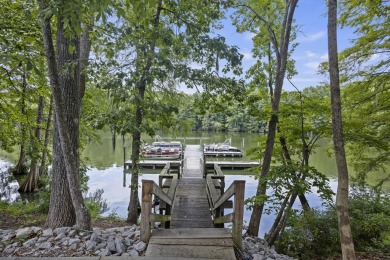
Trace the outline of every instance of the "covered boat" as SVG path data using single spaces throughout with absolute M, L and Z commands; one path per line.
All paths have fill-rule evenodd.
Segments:
M 151 144 L 147 144 L 147 142 L 143 147 L 141 153 L 141 157 L 145 158 L 146 159 L 160 159 L 173 160 L 180 159 L 182 152 L 182 147 L 183 149 L 181 142 L 177 141 L 168 142 L 164 141 L 163 141 L 161 137 L 157 135 L 154 138 L 155 141 Z
M 233 146 L 231 146 L 231 138 L 230 138 L 221 143 L 204 144 L 204 154 L 207 156 L 220 156 L 241 157 L 243 156 L 243 152 L 238 148 Z

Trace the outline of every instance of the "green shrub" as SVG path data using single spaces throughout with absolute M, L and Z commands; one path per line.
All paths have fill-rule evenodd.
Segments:
M 286 228 L 275 245 L 278 252 L 300 259 L 314 259 L 319 257 L 317 256 L 332 256 L 339 253 L 339 241 L 336 216 L 330 208 L 325 211 L 313 210 L 310 212 L 296 212 L 289 218 Z
M 332 257 L 341 253 L 340 248 L 338 228 L 336 211 L 334 207 L 330 206 L 323 211 L 313 210 L 311 212 L 295 211 L 288 219 L 285 230 L 280 236 L 276 243 L 277 251 L 300 259 L 324 259 Z M 367 253 L 373 255 L 390 255 L 390 198 L 384 194 L 378 195 L 371 191 L 360 191 L 352 191 L 349 202 L 349 211 L 351 228 L 356 252 Z

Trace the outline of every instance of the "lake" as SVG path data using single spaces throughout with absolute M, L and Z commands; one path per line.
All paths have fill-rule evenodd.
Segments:
M 83 156 L 87 157 L 90 163 L 93 167 L 88 171 L 89 181 L 89 187 L 92 192 L 98 189 L 104 189 L 103 198 L 107 200 L 110 210 L 105 215 L 115 212 L 121 217 L 126 217 L 130 191 L 129 187 L 130 183 L 131 175 L 123 172 L 123 147 L 126 147 L 126 155 L 127 161 L 130 157 L 131 138 L 125 138 L 124 144 L 121 136 L 116 138 L 116 144 L 114 150 L 111 134 L 103 133 L 100 144 L 89 144 L 84 151 Z M 165 141 L 178 140 L 186 144 L 193 144 L 216 143 L 223 142 L 231 137 L 232 145 L 238 147 L 244 151 L 259 145 L 258 138 L 259 134 L 237 133 L 222 133 L 192 132 L 184 136 L 175 136 L 158 133 Z M 311 161 L 316 168 L 325 174 L 331 179 L 330 185 L 335 192 L 337 187 L 337 183 L 335 179 L 337 172 L 335 162 L 333 158 L 329 158 L 326 151 L 329 147 L 329 142 L 325 140 L 320 140 L 319 147 L 311 157 Z M 256 193 L 257 181 L 248 171 L 224 171 L 226 186 L 227 187 L 235 180 L 246 180 L 245 193 L 245 198 L 250 198 Z M 158 174 L 161 170 L 153 170 L 143 169 L 140 179 L 140 184 L 142 179 L 153 180 L 158 183 Z M 265 215 L 262 219 L 260 230 L 260 236 L 267 232 L 273 222 L 273 216 Z M 312 207 L 321 207 L 322 202 L 314 189 L 307 197 Z M 251 157 L 244 153 L 243 158 L 216 158 L 219 160 L 252 161 Z M 250 211 L 245 209 L 244 215 L 244 219 L 246 226 L 249 222 L 250 216 Z M 148 136 L 142 136 L 145 142 L 151 143 L 154 140 Z M 297 202 L 295 208 L 299 207 L 299 202 Z
M 105 215 L 115 212 L 120 217 L 126 218 L 130 191 L 129 187 L 130 183 L 131 175 L 124 173 L 123 165 L 124 157 L 124 147 L 126 147 L 126 161 L 130 158 L 131 139 L 126 136 L 124 144 L 121 137 L 116 138 L 115 150 L 114 148 L 111 135 L 106 132 L 101 132 L 101 143 L 89 143 L 83 151 L 82 156 L 89 166 L 87 174 L 89 177 L 88 185 L 91 193 L 99 189 L 104 189 L 103 197 L 107 202 L 110 209 Z M 238 147 L 244 151 L 259 145 L 258 138 L 258 134 L 236 133 L 217 133 L 191 132 L 184 136 L 176 136 L 159 134 L 165 141 L 178 140 L 186 144 L 219 143 L 231 138 L 232 145 Z M 328 157 L 327 149 L 331 148 L 331 144 L 328 140 L 322 139 L 310 159 L 310 164 L 330 178 L 330 186 L 335 191 L 337 187 L 336 176 L 337 178 L 337 172 L 334 158 Z M 257 185 L 257 181 L 251 173 L 244 171 L 223 171 L 226 175 L 226 188 L 235 180 L 246 180 L 245 193 L 245 198 L 249 198 L 255 194 Z M 0 178 L 0 195 L 2 200 L 7 196 L 9 201 L 13 201 L 19 198 L 17 191 L 18 183 L 10 180 L 3 174 Z M 158 176 L 159 170 L 149 170 L 143 169 L 140 180 L 145 179 L 153 180 L 158 182 Z M 260 230 L 260 236 L 267 232 L 273 222 L 273 216 L 265 216 L 262 219 Z M 316 190 L 313 189 L 311 193 L 306 195 L 312 207 L 321 207 L 322 202 L 317 195 Z M 246 154 L 241 158 L 217 158 L 220 160 L 237 160 L 252 161 L 251 157 Z M 9 166 L 9 161 L 5 160 L 0 160 L 0 172 Z M 250 217 L 250 210 L 245 210 L 244 217 L 247 225 Z M 154 140 L 148 136 L 143 136 L 144 141 L 150 143 Z M 298 202 L 295 207 L 299 207 Z

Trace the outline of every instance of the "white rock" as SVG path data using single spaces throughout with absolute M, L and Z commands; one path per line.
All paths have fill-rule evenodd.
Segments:
M 53 230 L 51 229 L 47 229 L 43 230 L 42 236 L 45 237 L 49 237 L 53 236 Z
M 35 237 L 33 238 L 32 238 L 24 242 L 23 245 L 24 247 L 28 247 L 33 246 L 38 239 L 39 238 Z
M 46 242 L 41 244 L 40 244 L 38 248 L 39 249 L 43 250 L 41 249 L 47 249 L 51 248 L 51 243 L 50 242 Z
M 139 252 L 144 251 L 146 248 L 146 244 L 144 242 L 140 241 L 138 243 L 134 245 L 134 249 L 138 251 Z
M 133 249 L 131 249 L 128 254 L 133 257 L 139 256 L 139 254 L 137 250 Z

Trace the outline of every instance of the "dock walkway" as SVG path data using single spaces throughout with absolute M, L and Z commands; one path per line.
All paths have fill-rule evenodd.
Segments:
M 206 181 L 203 177 L 201 161 L 203 154 L 199 145 L 187 145 L 184 154 L 184 160 L 183 175 L 177 182 L 177 187 L 173 202 L 171 213 L 170 229 L 154 229 L 151 234 L 148 247 L 146 254 L 147 257 L 185 257 L 199 259 L 236 259 L 234 249 L 234 244 L 230 230 L 222 228 L 214 228 L 214 223 L 211 215 L 209 203 L 207 195 Z

